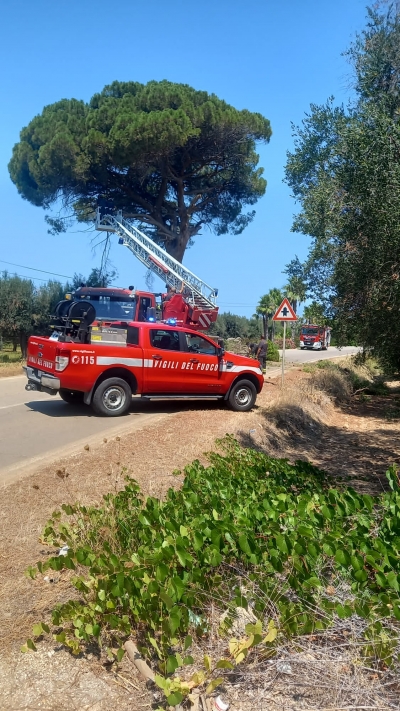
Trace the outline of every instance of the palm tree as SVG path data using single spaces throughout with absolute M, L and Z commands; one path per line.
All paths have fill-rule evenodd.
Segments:
M 289 301 L 295 313 L 297 314 L 297 310 L 301 303 L 305 301 L 306 297 L 306 286 L 302 279 L 293 275 L 288 281 L 284 288 L 284 295 Z M 292 325 L 292 337 L 296 336 L 295 335 L 296 329 L 296 321 Z
M 257 306 L 255 316 L 257 318 L 262 317 L 262 333 L 265 338 L 267 334 L 268 324 L 268 295 L 266 294 L 261 297 Z
M 260 298 L 259 302 L 256 308 L 256 314 L 262 317 L 263 325 L 263 333 L 265 337 L 269 337 L 268 322 L 269 320 L 274 314 L 281 302 L 283 297 L 280 289 L 274 288 L 269 290 L 269 292 Z M 272 322 L 271 335 L 271 340 L 274 340 L 275 326 L 275 322 Z
M 301 303 L 305 301 L 306 295 L 306 285 L 301 279 L 296 277 L 291 277 L 284 288 L 284 295 L 289 301 L 295 313 L 297 314 L 297 310 Z

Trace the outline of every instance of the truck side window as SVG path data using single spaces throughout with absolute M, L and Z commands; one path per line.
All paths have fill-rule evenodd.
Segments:
M 216 347 L 211 343 L 200 335 L 188 333 L 185 333 L 185 338 L 187 347 L 186 349 L 188 352 L 195 353 L 211 355 L 216 355 Z
M 150 341 L 152 346 L 159 349 L 167 350 L 180 351 L 179 332 L 171 330 L 157 329 L 150 329 Z
M 127 328 L 127 344 L 130 345 L 139 345 L 139 328 L 128 325 Z

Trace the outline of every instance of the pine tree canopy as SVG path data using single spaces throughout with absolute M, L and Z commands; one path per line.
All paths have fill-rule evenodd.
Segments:
M 64 99 L 48 106 L 21 131 L 19 143 L 15 145 L 9 167 L 10 176 L 22 196 L 32 204 L 46 208 L 54 205 L 70 212 L 80 221 L 92 222 L 98 198 L 109 200 L 137 224 L 145 225 L 154 240 L 180 261 L 189 242 L 206 226 L 218 235 L 230 232 L 238 235 L 254 217 L 254 210 L 246 211 L 265 193 L 266 183 L 256 150 L 256 142 L 269 142 L 271 134 L 270 122 L 260 114 L 236 109 L 214 95 L 183 84 L 151 81 L 147 84 L 116 81 L 93 96 L 89 103 L 74 99 Z M 54 231 L 63 231 L 63 219 L 47 218 Z

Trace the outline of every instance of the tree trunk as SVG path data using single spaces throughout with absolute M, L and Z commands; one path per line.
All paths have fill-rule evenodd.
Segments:
M 168 241 L 165 245 L 165 251 L 171 256 L 179 262 L 182 263 L 184 254 L 189 240 L 191 236 L 184 237 L 180 235 L 174 240 Z
M 165 251 L 175 259 L 181 263 L 188 243 L 193 235 L 194 236 L 193 228 L 182 218 L 180 227 L 180 231 L 176 234 L 175 238 L 168 238 L 164 247 Z
M 23 359 L 26 360 L 27 356 L 27 354 L 28 336 L 26 332 L 20 331 L 20 335 L 19 333 L 20 338 L 20 342 L 21 354 Z
M 14 335 L 12 338 L 13 348 L 13 352 L 16 352 L 18 347 L 18 342 L 19 340 L 17 335 Z

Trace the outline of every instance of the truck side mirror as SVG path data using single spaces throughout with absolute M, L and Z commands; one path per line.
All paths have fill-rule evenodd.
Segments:
M 222 357 L 225 353 L 225 349 L 219 346 L 217 348 L 217 355 L 218 357 Z

